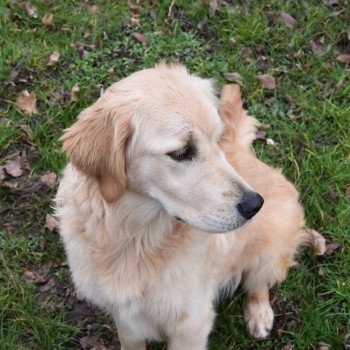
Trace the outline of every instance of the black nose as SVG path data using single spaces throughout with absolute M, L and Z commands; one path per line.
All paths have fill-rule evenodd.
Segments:
M 255 192 L 245 192 L 243 196 L 242 201 L 237 206 L 237 208 L 241 215 L 247 220 L 252 218 L 261 208 L 264 202 L 263 198 L 257 193 Z

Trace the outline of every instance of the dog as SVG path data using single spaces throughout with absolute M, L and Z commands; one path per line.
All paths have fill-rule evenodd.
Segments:
M 207 348 L 207 342 L 215 317 L 213 304 L 222 291 L 234 290 L 240 282 L 247 293 L 245 316 L 249 333 L 256 338 L 267 338 L 273 324 L 274 314 L 269 302 L 269 288 L 285 279 L 298 247 L 306 240 L 304 212 L 298 200 L 298 192 L 279 170 L 273 169 L 256 158 L 251 145 L 256 136 L 257 121 L 243 110 L 239 87 L 234 85 L 225 86 L 220 104 L 212 81 L 193 76 L 182 65 L 168 65 L 164 64 L 140 71 L 114 84 L 91 106 L 82 111 L 78 119 L 63 135 L 63 149 L 71 160 L 64 170 L 55 200 L 56 212 L 75 288 L 85 298 L 114 317 L 122 350 L 144 350 L 148 341 L 167 340 L 170 350 L 202 350 Z

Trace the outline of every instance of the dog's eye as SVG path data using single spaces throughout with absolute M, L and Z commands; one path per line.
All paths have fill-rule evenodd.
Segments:
M 171 157 L 173 160 L 177 161 L 192 160 L 196 152 L 194 145 L 190 144 L 187 145 L 181 149 L 177 150 L 176 151 L 167 153 L 167 155 Z

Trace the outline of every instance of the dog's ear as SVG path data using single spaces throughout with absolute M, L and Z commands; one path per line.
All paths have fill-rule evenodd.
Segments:
M 60 138 L 63 142 L 63 150 L 66 152 L 74 166 L 88 176 L 96 178 L 98 181 L 101 193 L 104 199 L 108 202 L 114 202 L 118 200 L 125 190 L 127 183 L 125 165 L 125 149 L 126 143 L 131 131 L 130 123 L 127 117 L 119 113 L 117 108 L 109 108 L 98 102 L 85 110 L 80 114 L 79 118 L 70 128 L 66 129 L 64 135 Z

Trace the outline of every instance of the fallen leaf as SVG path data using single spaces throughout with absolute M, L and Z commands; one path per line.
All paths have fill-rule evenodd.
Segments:
M 293 114 L 291 114 L 290 116 L 289 114 L 289 119 L 293 121 L 294 121 L 300 118 L 301 117 Z
M 338 62 L 345 63 L 349 63 L 350 61 L 350 54 L 342 54 L 338 55 L 336 59 Z
M 316 54 L 320 55 L 324 53 L 325 53 L 326 49 L 326 45 L 320 42 L 321 41 L 314 40 L 310 40 L 310 44 L 313 52 Z
M 58 62 L 60 55 L 61 54 L 57 51 L 55 51 L 50 55 L 49 60 L 47 64 L 47 66 L 53 66 Z
M 27 125 L 25 124 L 21 124 L 19 125 L 22 130 L 29 136 L 31 136 L 33 134 L 33 130 Z
M 280 21 L 287 27 L 292 29 L 296 27 L 297 23 L 295 19 L 289 14 L 282 11 L 279 17 Z
M 144 8 L 140 6 L 135 4 L 130 0 L 128 0 L 127 3 L 129 10 L 133 15 L 136 15 L 140 13 L 144 13 L 145 12 Z
M 89 349 L 98 350 L 107 350 L 107 349 L 96 336 L 92 336 L 88 335 L 79 339 L 80 346 L 85 350 Z
M 115 74 L 114 67 L 112 67 L 108 69 L 108 75 L 110 76 L 114 76 Z
M 318 350 L 330 350 L 331 346 L 329 344 L 323 343 L 319 343 L 317 349 Z
M 72 88 L 70 92 L 70 99 L 71 101 L 75 101 L 77 100 L 76 93 L 80 91 L 80 87 L 78 83 L 76 83 Z
M 29 93 L 27 90 L 22 90 L 17 98 L 16 104 L 19 109 L 30 115 L 38 113 L 36 105 L 37 101 L 36 98 L 36 94 L 33 92 Z
M 223 74 L 226 79 L 231 82 L 234 82 L 240 85 L 243 85 L 243 79 L 239 72 L 233 72 L 231 73 L 225 73 Z
M 289 343 L 287 344 L 284 346 L 283 346 L 282 350 L 293 350 L 293 344 Z
M 304 229 L 308 236 L 307 235 L 307 240 L 306 244 L 310 246 L 314 251 L 316 255 L 324 255 L 326 251 L 326 241 L 324 237 L 318 232 L 315 230 L 308 228 Z
M 29 2 L 25 2 L 23 5 L 23 6 L 25 10 L 29 16 L 36 19 L 37 17 L 38 19 L 38 12 L 36 8 Z
M 326 245 L 326 249 L 324 255 L 327 256 L 334 254 L 341 246 L 339 243 L 331 243 Z
M 1 166 L 0 169 L 0 182 L 1 182 L 6 178 L 6 174 L 3 166 Z
M 342 78 L 336 85 L 336 89 L 340 89 L 343 85 L 344 84 L 344 80 Z
M 209 5 L 210 9 L 210 11 L 212 14 L 216 14 L 215 13 L 219 8 L 219 1 L 217 0 L 212 0 Z
M 318 271 L 318 275 L 323 278 L 325 275 L 325 271 L 320 267 Z
M 46 26 L 48 27 L 53 26 L 53 17 L 54 17 L 52 13 L 47 13 L 47 15 L 46 13 L 42 19 L 42 23 Z
M 24 273 L 24 277 L 27 283 L 41 284 L 46 282 L 50 279 L 48 275 L 53 264 L 51 261 L 45 263 L 38 268 L 33 270 L 28 270 Z
M 92 14 L 96 14 L 97 10 L 98 12 L 98 7 L 95 5 L 90 6 L 92 5 L 86 5 L 86 7 L 89 13 L 90 12 Z
M 12 176 L 13 177 L 18 177 L 22 175 L 23 174 L 21 158 L 20 156 L 15 156 L 17 157 L 12 160 L 9 160 L 5 163 L 4 168 L 7 174 Z
M 346 196 L 349 200 L 350 198 L 350 185 L 349 185 L 346 190 Z
M 18 183 L 16 180 L 12 179 L 13 180 L 6 180 L 2 182 L 3 186 L 9 188 L 9 189 L 13 189 L 17 188 L 19 184 Z
M 134 32 L 130 34 L 132 35 L 131 36 L 136 40 L 141 43 L 146 44 L 150 43 L 149 42 L 149 40 L 147 36 L 138 32 Z
M 234 37 L 230 37 L 229 40 L 229 44 L 233 45 L 236 44 L 236 39 Z
M 273 90 L 276 88 L 276 83 L 275 79 L 272 75 L 268 74 L 262 74 L 264 75 L 260 75 L 257 77 L 262 83 L 263 87 L 268 89 Z
M 339 3 L 339 0 L 323 0 L 323 4 L 327 6 L 331 6 L 340 4 Z
M 40 177 L 40 181 L 50 188 L 51 189 L 53 189 L 54 188 L 56 184 L 57 176 L 54 172 L 47 172 L 47 173 L 43 175 Z
M 258 130 L 256 133 L 256 139 L 265 140 L 266 138 L 266 132 L 262 130 Z
M 208 17 L 206 15 L 198 22 L 197 26 L 199 30 L 203 30 L 203 28 L 207 26 L 208 21 Z
M 49 214 L 47 214 L 46 217 L 46 222 L 45 227 L 51 232 L 59 228 L 59 224 L 58 220 L 51 215 Z

